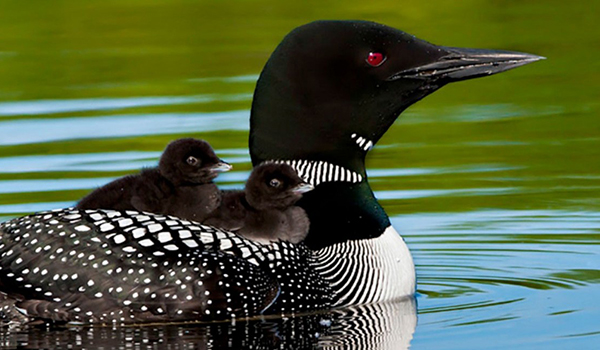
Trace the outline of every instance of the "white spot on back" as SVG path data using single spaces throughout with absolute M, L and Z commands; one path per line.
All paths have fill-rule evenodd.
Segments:
M 184 239 L 192 237 L 192 235 L 190 231 L 186 230 L 182 230 L 178 232 L 181 239 Z
M 146 239 L 139 241 L 139 244 L 145 247 L 148 247 L 154 245 L 153 241 L 149 239 Z
M 153 233 L 162 230 L 162 228 L 163 228 L 161 224 L 152 224 L 148 226 L 148 228 L 149 232 Z
M 137 239 L 145 235 L 146 231 L 146 229 L 144 228 L 137 228 L 132 231 L 133 238 Z
M 172 240 L 172 237 L 170 233 L 168 232 L 160 232 L 158 235 L 158 240 L 162 243 L 164 243 Z
M 187 245 L 187 246 L 191 248 L 195 248 L 199 246 L 197 242 L 193 240 L 189 239 L 190 240 L 184 240 L 183 243 Z
M 136 249 L 130 246 L 126 246 L 128 247 L 125 247 L 122 249 L 123 251 L 128 253 L 132 253 L 136 251 Z
M 117 235 L 112 239 L 114 240 L 116 244 L 120 244 L 126 241 L 125 235 L 124 237 L 122 234 L 119 234 Z
M 220 248 L 224 250 L 228 249 L 232 247 L 232 242 L 230 240 L 226 239 L 220 241 Z
M 119 227 L 126 227 L 131 225 L 132 223 L 133 225 L 133 220 L 129 219 L 130 218 L 126 218 L 118 221 Z
M 113 225 L 109 223 L 104 223 L 106 224 L 102 224 L 100 227 L 101 232 L 106 232 L 111 230 L 115 228 L 114 227 Z
M 210 234 L 202 234 L 201 237 L 200 237 L 203 244 L 212 244 L 214 241 L 214 239 L 212 235 Z

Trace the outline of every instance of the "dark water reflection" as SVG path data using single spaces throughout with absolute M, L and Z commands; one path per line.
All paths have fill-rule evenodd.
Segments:
M 347 349 L 352 348 L 385 349 L 407 349 L 417 323 L 415 301 L 411 299 L 404 301 L 354 307 L 330 311 L 311 315 L 209 324 L 161 325 L 152 325 L 125 327 L 63 328 L 3 331 L 0 336 L 0 344 L 7 349 L 56 349 L 63 348 L 86 349 L 219 349 L 223 348 L 240 349 Z

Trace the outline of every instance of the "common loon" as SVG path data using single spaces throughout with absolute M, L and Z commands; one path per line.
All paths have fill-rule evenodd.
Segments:
M 299 243 L 305 239 L 309 229 L 309 220 L 304 209 L 294 205 L 301 197 L 303 193 L 313 190 L 313 186 L 304 182 L 292 167 L 286 164 L 279 164 L 266 162 L 254 168 L 248 179 L 244 190 L 223 191 L 221 205 L 213 212 L 208 215 L 208 219 L 202 222 L 208 225 L 224 229 L 238 234 L 243 237 L 264 243 L 281 240 L 293 243 Z
M 370 189 L 364 164 L 366 154 L 407 107 L 450 82 L 494 74 L 538 60 L 539 56 L 516 52 L 454 48 L 433 45 L 401 31 L 376 23 L 361 21 L 317 21 L 297 28 L 287 35 L 268 60 L 257 83 L 251 112 L 250 151 L 253 164 L 279 162 L 288 164 L 316 188 L 299 202 L 309 216 L 311 228 L 303 245 L 280 241 L 264 244 L 241 238 L 235 234 L 171 216 L 128 211 L 64 209 L 40 213 L 11 220 L 0 225 L 0 290 L 12 297 L 17 308 L 30 317 L 74 323 L 120 323 L 167 320 L 210 320 L 262 314 L 279 314 L 412 297 L 415 291 L 415 271 L 410 253 L 401 236 L 391 227 L 389 219 Z
M 143 169 L 140 174 L 123 177 L 97 189 L 82 199 L 77 205 L 77 209 L 97 209 L 134 210 L 173 215 L 187 220 L 201 221 L 205 219 L 207 215 L 218 207 L 221 199 L 219 189 L 212 181 L 220 172 L 230 170 L 231 166 L 217 157 L 209 143 L 203 140 L 188 138 L 172 141 L 166 148 L 161 157 L 157 168 Z

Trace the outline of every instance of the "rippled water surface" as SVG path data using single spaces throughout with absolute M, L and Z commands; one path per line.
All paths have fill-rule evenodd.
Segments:
M 309 348 L 421 349 L 511 348 L 590 349 L 600 345 L 600 88 L 598 24 L 598 3 L 476 1 L 411 3 L 391 1 L 300 2 L 296 4 L 264 0 L 256 2 L 126 1 L 83 2 L 70 0 L 58 2 L 4 2 L 0 14 L 0 221 L 36 211 L 69 206 L 93 188 L 145 166 L 153 166 L 167 141 L 184 136 L 205 137 L 235 169 L 217 179 L 222 187 L 241 186 L 251 169 L 247 147 L 249 109 L 255 81 L 267 57 L 282 37 L 295 26 L 320 18 L 369 19 L 395 26 L 438 44 L 519 50 L 544 55 L 550 59 L 497 76 L 448 86 L 407 110 L 370 154 L 368 162 L 370 184 L 414 255 L 418 278 L 416 305 L 411 301 L 359 307 L 300 317 L 205 325 L 160 325 L 120 328 L 35 329 L 27 331 L 0 330 L 0 345 L 11 348 L 137 348 Z

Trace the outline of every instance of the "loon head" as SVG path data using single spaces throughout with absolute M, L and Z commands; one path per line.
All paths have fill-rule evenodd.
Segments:
M 161 174 L 175 185 L 182 185 L 187 184 L 192 185 L 209 183 L 221 172 L 230 170 L 231 166 L 228 163 L 221 161 L 207 141 L 190 138 L 182 138 L 169 143 L 162 155 L 159 162 L 159 170 Z
M 306 242 L 314 247 L 322 246 L 348 239 L 376 237 L 389 225 L 389 220 L 373 196 L 367 182 L 364 164 L 365 156 L 406 108 L 448 83 L 497 73 L 539 60 L 540 56 L 517 52 L 437 46 L 385 25 L 363 21 L 317 21 L 297 28 L 287 35 L 268 60 L 257 83 L 251 113 L 250 151 L 254 165 L 269 160 L 297 161 L 293 164 L 296 168 L 313 166 L 307 179 L 318 185 L 315 190 L 307 194 L 300 203 L 308 213 L 311 221 L 311 231 Z M 322 174 L 328 170 L 335 174 Z M 338 234 L 329 234 L 334 229 Z

